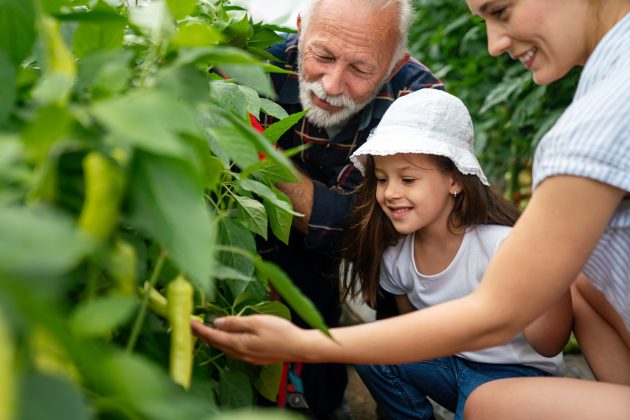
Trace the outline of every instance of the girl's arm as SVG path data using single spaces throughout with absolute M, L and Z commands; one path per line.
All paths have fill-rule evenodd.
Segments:
M 568 290 L 558 302 L 554 303 L 553 306 L 525 328 L 524 333 L 525 337 L 532 348 L 541 355 L 547 357 L 552 357 L 560 353 L 565 347 L 571 333 L 573 318 L 571 299 L 571 294 Z
M 485 348 L 507 342 L 563 297 L 592 252 L 623 196 L 622 190 L 589 179 L 571 176 L 555 176 L 547 179 L 538 187 L 525 211 L 490 263 L 479 288 L 469 296 L 389 319 L 357 326 L 331 329 L 333 341 L 316 330 L 302 330 L 287 321 L 271 316 L 231 317 L 215 320 L 215 330 L 196 323 L 193 328 L 199 337 L 229 354 L 252 363 L 263 363 L 298 360 L 313 362 L 329 361 L 355 363 L 399 363 L 440 357 L 463 351 Z

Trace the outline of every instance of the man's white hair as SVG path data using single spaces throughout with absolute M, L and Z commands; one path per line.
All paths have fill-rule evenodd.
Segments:
M 409 30 L 413 20 L 414 15 L 411 0 L 359 0 L 362 6 L 377 10 L 390 7 L 398 7 L 399 23 L 398 21 L 399 36 L 397 46 L 392 58 L 392 62 L 390 66 L 390 72 L 397 62 L 403 58 L 407 50 L 407 46 Z M 302 36 L 306 31 L 311 17 L 321 0 L 307 0 L 299 14 L 301 19 L 301 32 Z

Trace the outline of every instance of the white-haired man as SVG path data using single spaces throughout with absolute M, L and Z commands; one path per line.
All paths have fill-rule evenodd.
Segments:
M 279 140 L 278 145 L 284 149 L 306 144 L 310 146 L 292 159 L 302 174 L 302 182 L 277 184 L 291 199 L 296 210 L 306 216 L 294 219 L 289 247 L 274 240 L 259 245 L 259 251 L 264 258 L 278 263 L 317 307 L 330 327 L 338 325 L 340 316 L 339 273 L 339 242 L 345 219 L 353 204 L 352 192 L 361 180 L 361 173 L 349 162 L 349 157 L 365 140 L 394 99 L 409 92 L 424 88 L 443 88 L 442 83 L 423 65 L 410 57 L 406 49 L 407 36 L 413 16 L 410 0 L 308 0 L 297 19 L 298 34 L 286 36 L 285 41 L 271 47 L 268 51 L 278 59 L 278 64 L 297 73 L 292 75 L 274 74 L 273 81 L 279 102 L 290 114 L 308 108 L 308 114 Z M 311 410 L 318 419 L 335 418 L 334 411 L 342 402 L 347 379 L 345 365 L 308 365 L 303 368 L 302 377 L 306 399 Z M 293 321 L 302 327 L 306 324 L 293 312 Z M 264 125 L 272 123 L 272 119 L 265 116 Z

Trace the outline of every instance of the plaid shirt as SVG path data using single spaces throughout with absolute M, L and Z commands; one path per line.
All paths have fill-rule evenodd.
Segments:
M 311 248 L 330 247 L 330 240 L 339 237 L 347 214 L 351 210 L 354 200 L 351 193 L 358 185 L 363 177 L 349 160 L 350 155 L 365 142 L 370 132 L 379 122 L 386 110 L 395 99 L 408 93 L 423 88 L 436 88 L 443 89 L 443 85 L 425 66 L 415 59 L 411 59 L 381 91 L 373 101 L 349 121 L 343 129 L 330 139 L 326 131 L 313 125 L 305 117 L 299 122 L 278 141 L 278 145 L 284 149 L 309 144 L 308 148 L 293 158 L 294 163 L 314 180 L 314 199 L 309 228 L 309 233 L 304 239 L 305 246 Z M 298 78 L 296 74 L 289 75 L 274 73 L 272 79 L 278 98 L 277 102 L 290 114 L 301 111 L 299 100 Z M 297 71 L 298 50 L 297 45 L 298 37 L 294 34 L 286 36 L 285 41 L 270 47 L 269 52 L 280 60 L 277 65 L 288 70 Z M 272 117 L 264 116 L 262 125 L 267 126 L 275 121 Z

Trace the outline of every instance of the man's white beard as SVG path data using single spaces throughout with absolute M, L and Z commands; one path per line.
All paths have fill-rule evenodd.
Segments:
M 380 90 L 380 86 L 365 102 L 357 103 L 347 96 L 343 95 L 332 96 L 327 94 L 321 82 L 307 82 L 302 76 L 301 70 L 299 73 L 299 91 L 300 103 L 304 109 L 310 109 L 305 116 L 309 121 L 320 128 L 326 128 L 343 124 L 362 109 L 374 99 Z M 335 112 L 330 112 L 323 109 L 314 104 L 311 98 L 311 94 L 313 94 L 322 100 L 334 106 L 343 108 Z

